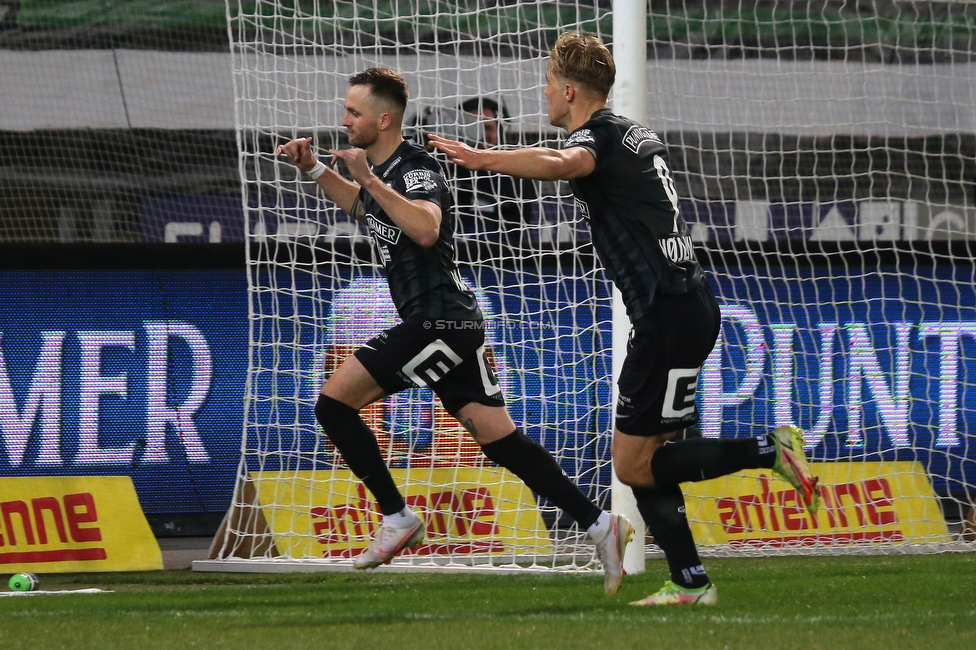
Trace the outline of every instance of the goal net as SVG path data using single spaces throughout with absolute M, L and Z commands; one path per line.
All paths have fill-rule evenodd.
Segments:
M 723 311 L 723 333 L 698 382 L 698 400 L 704 436 L 746 436 L 789 423 L 806 428 L 809 452 L 823 480 L 823 507 L 816 516 L 804 514 L 794 491 L 762 471 L 686 486 L 689 517 L 699 544 L 714 553 L 943 548 L 958 540 L 976 489 L 976 445 L 969 426 L 976 421 L 976 281 L 968 246 L 976 230 L 973 177 L 976 124 L 971 10 L 932 3 L 769 3 L 671 2 L 647 4 L 646 120 L 668 145 L 682 208 Z M 375 65 L 394 68 L 408 81 L 407 137 L 434 131 L 484 143 L 498 114 L 498 146 L 559 144 L 564 135 L 549 126 L 542 92 L 548 52 L 560 31 L 592 31 L 613 47 L 611 3 L 390 0 L 278 3 L 228 1 L 243 200 L 247 222 L 251 313 L 250 368 L 240 470 L 233 504 L 203 569 L 344 568 L 366 545 L 380 522 L 375 505 L 318 429 L 313 408 L 321 383 L 356 347 L 397 320 L 369 234 L 326 201 L 315 185 L 273 155 L 275 144 L 309 135 L 319 151 L 346 144 L 340 122 L 349 75 Z M 462 274 L 475 291 L 489 324 L 486 336 L 512 416 L 528 435 L 546 446 L 589 497 L 605 508 L 611 504 L 613 294 L 566 186 L 461 172 L 444 166 L 458 198 L 457 251 Z M 427 543 L 395 560 L 393 566 L 584 570 L 596 568 L 591 546 L 567 517 L 488 461 L 428 389 L 415 389 L 383 400 L 363 411 L 407 500 L 426 519 Z

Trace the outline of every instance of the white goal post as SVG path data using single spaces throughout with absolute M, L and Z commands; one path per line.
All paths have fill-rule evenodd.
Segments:
M 824 507 L 815 517 L 804 514 L 793 491 L 758 470 L 684 487 L 695 538 L 707 554 L 902 552 L 970 548 L 965 519 L 976 497 L 976 278 L 971 252 L 976 232 L 976 89 L 976 56 L 962 32 L 976 23 L 970 11 L 922 12 L 930 3 L 821 3 L 739 3 L 734 11 L 719 3 L 604 2 L 387 0 L 278 3 L 228 2 L 243 203 L 247 221 L 251 343 L 241 465 L 231 508 L 200 571 L 348 570 L 379 522 L 374 504 L 318 430 L 312 407 L 323 380 L 354 348 L 397 319 L 367 233 L 328 203 L 313 184 L 273 156 L 274 144 L 309 134 L 319 150 L 343 145 L 342 104 L 350 74 L 378 64 L 400 71 L 410 86 L 407 136 L 435 130 L 471 139 L 484 138 L 484 120 L 463 110 L 469 99 L 497 107 L 504 145 L 558 146 L 564 136 L 548 124 L 542 91 L 548 52 L 557 34 L 570 28 L 596 33 L 611 46 L 619 70 L 611 106 L 656 130 L 667 144 L 684 215 L 723 311 L 723 333 L 698 382 L 703 436 L 743 436 L 794 423 L 808 430 L 808 449 L 824 485 Z M 628 330 L 565 185 L 545 182 L 502 188 L 499 178 L 468 176 L 444 165 L 458 196 L 458 265 L 488 316 L 488 338 L 513 419 L 547 448 L 593 500 L 640 518 L 612 477 L 609 454 L 616 372 Z M 405 570 L 586 571 L 599 569 L 586 538 L 566 517 L 488 461 L 428 390 L 414 389 L 363 410 L 408 501 L 426 517 L 429 541 L 388 568 Z M 639 536 L 625 558 L 628 572 L 639 571 L 656 546 Z

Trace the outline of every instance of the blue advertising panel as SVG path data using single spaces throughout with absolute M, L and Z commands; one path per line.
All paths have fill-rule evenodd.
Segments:
M 132 476 L 146 513 L 224 512 L 229 502 L 239 459 L 248 366 L 248 301 L 245 271 L 0 271 L 4 310 L 0 311 L 0 476 L 123 474 Z M 911 279 L 884 265 L 865 276 L 829 277 L 827 267 L 762 269 L 718 270 L 709 274 L 724 314 L 723 336 L 698 380 L 698 401 L 705 435 L 748 436 L 788 422 L 805 427 L 815 460 L 900 458 L 924 463 L 939 494 L 962 494 L 976 480 L 976 284 L 972 267 L 917 266 Z M 532 437 L 568 451 L 566 469 L 581 476 L 583 486 L 608 486 L 606 432 L 611 427 L 611 340 L 608 286 L 599 272 L 570 277 L 554 266 L 519 272 L 483 270 L 466 274 L 492 324 L 486 333 L 514 420 Z M 250 377 L 257 394 L 272 397 L 252 400 L 250 418 L 254 447 L 315 449 L 314 401 L 327 366 L 396 320 L 383 279 L 371 274 L 344 275 L 332 288 L 316 286 L 310 273 L 283 273 L 252 299 L 263 318 L 254 330 L 262 343 L 250 357 L 265 370 Z M 370 417 L 416 454 L 432 448 L 448 420 L 430 406 L 430 392 L 415 391 Z M 268 466 L 288 454 L 262 460 Z
M 0 310 L 0 476 L 75 475 L 131 475 L 145 513 L 224 512 L 229 504 L 240 453 L 244 389 L 248 358 L 246 282 L 244 271 L 6 271 L 0 272 L 4 310 Z
M 760 277 L 749 267 L 730 274 L 728 269 L 712 275 L 723 313 L 722 339 L 701 373 L 697 392 L 705 435 L 745 435 L 787 423 L 804 427 L 812 455 L 816 460 L 881 459 L 919 460 L 928 469 L 937 493 L 962 493 L 976 482 L 976 287 L 973 265 L 915 265 L 910 278 L 894 266 L 880 266 L 865 275 L 837 276 L 837 268 L 788 266 L 763 269 Z
M 750 436 L 784 424 L 797 424 L 806 429 L 811 457 L 821 461 L 892 458 L 920 461 L 930 472 L 935 490 L 942 494 L 964 492 L 964 485 L 976 485 L 976 445 L 972 433 L 976 414 L 976 290 L 971 266 L 917 266 L 911 279 L 893 266 L 881 266 L 867 275 L 835 276 L 838 266 L 745 268 L 733 275 L 721 268 L 709 274 L 724 314 L 722 337 L 700 375 L 697 395 L 705 436 Z M 553 268 L 527 272 L 479 270 L 468 276 L 493 322 L 487 333 L 514 419 L 530 434 L 564 455 L 569 469 L 583 474 L 583 484 L 609 485 L 609 475 L 598 474 L 610 452 L 598 435 L 610 429 L 611 360 L 608 286 L 599 273 L 587 279 L 571 278 Z M 284 315 L 296 324 L 286 336 L 308 353 L 276 362 L 299 364 L 280 375 L 258 378 L 262 394 L 304 393 L 307 397 L 294 413 L 278 401 L 255 405 L 256 422 L 295 421 L 302 424 L 297 433 L 309 440 L 288 441 L 289 448 L 311 448 L 315 429 L 312 407 L 323 373 L 306 370 L 326 365 L 311 350 L 343 348 L 345 355 L 395 319 L 382 278 L 342 279 L 327 297 L 297 282 L 299 300 L 288 304 L 297 313 Z M 424 398 L 410 406 L 394 405 L 376 422 L 401 437 L 401 447 L 415 451 L 429 448 L 434 419 L 419 414 Z M 299 315 L 315 314 L 317 308 L 325 320 L 324 332 L 301 326 Z M 264 362 L 269 368 L 277 351 L 268 345 Z M 305 385 L 294 385 L 295 377 L 305 377 Z M 283 309 L 269 302 L 265 310 Z

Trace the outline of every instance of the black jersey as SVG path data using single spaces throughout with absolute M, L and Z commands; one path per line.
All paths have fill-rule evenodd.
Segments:
M 440 205 L 442 216 L 438 241 L 426 249 L 405 235 L 372 197 L 362 188 L 359 195 L 365 210 L 365 217 L 373 241 L 385 268 L 392 299 L 402 320 L 412 317 L 453 320 L 481 320 L 482 316 L 473 293 L 460 276 L 454 260 L 454 229 L 453 200 L 437 162 L 424 148 L 412 142 L 404 141 L 385 163 L 373 168 L 373 172 L 387 185 L 410 200 L 422 199 Z
M 582 146 L 593 154 L 597 165 L 591 175 L 569 180 L 578 208 L 589 223 L 594 247 L 612 280 L 620 291 L 631 321 L 647 315 L 657 293 L 672 295 L 683 294 L 702 283 L 703 272 L 696 258 L 687 225 L 681 216 L 665 146 L 653 131 L 631 120 L 614 114 L 608 109 L 601 109 L 568 137 L 564 147 Z

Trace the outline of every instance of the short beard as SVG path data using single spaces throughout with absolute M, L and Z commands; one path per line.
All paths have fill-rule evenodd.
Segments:
M 374 137 L 370 140 L 368 142 L 364 142 L 361 138 L 357 137 L 355 143 L 351 137 L 349 140 L 349 144 L 355 147 L 364 149 L 367 148 L 373 144 L 378 140 L 378 137 Z

